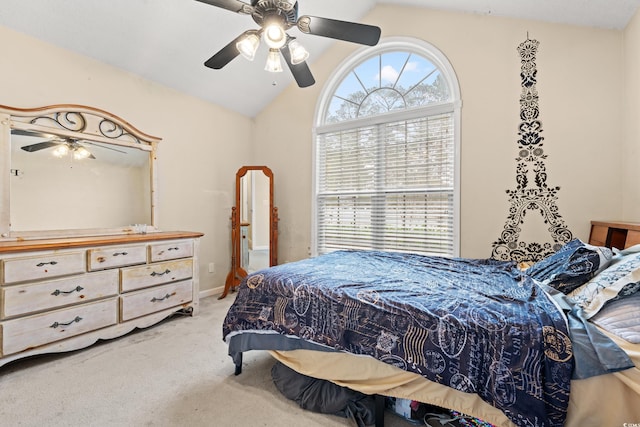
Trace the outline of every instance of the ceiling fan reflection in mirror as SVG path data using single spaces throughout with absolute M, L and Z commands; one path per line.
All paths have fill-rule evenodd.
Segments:
M 250 4 L 237 0 L 195 0 L 242 14 L 250 15 L 261 28 L 257 30 L 248 30 L 233 40 L 205 62 L 205 66 L 215 69 L 221 69 L 239 55 L 252 61 L 260 44 L 260 38 L 263 38 L 269 49 L 265 70 L 272 72 L 282 72 L 280 57 L 281 53 L 299 87 L 307 87 L 314 84 L 315 80 L 306 62 L 309 54 L 296 38 L 289 35 L 285 32 L 295 26 L 303 33 L 372 46 L 376 45 L 380 38 L 381 31 L 379 27 L 351 22 L 305 15 L 298 18 L 298 0 L 251 0 Z
M 19 147 L 23 150 L 29 152 L 36 152 L 45 149 L 55 147 L 52 153 L 54 156 L 60 158 L 69 155 L 73 160 L 92 159 L 97 159 L 85 145 L 89 145 L 118 152 L 126 154 L 126 152 L 97 143 L 89 141 L 80 140 L 72 138 L 41 134 L 40 136 L 51 138 L 45 141 L 26 145 Z M 33 136 L 33 134 L 28 135 Z

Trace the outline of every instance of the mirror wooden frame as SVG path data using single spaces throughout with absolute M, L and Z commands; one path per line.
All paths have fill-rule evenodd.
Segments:
M 269 266 L 273 266 L 277 265 L 277 257 L 278 217 L 278 208 L 274 206 L 274 176 L 272 170 L 266 166 L 243 166 L 236 172 L 235 191 L 235 205 L 232 209 L 231 214 L 231 222 L 232 230 L 231 234 L 232 246 L 231 269 L 226 278 L 224 290 L 219 299 L 224 298 L 229 292 L 233 292 L 243 279 L 249 273 L 242 267 L 241 260 L 241 214 L 240 210 L 241 202 L 241 179 L 250 171 L 260 171 L 264 173 L 269 180 Z
M 157 196 L 155 191 L 157 184 L 156 149 L 161 139 L 142 132 L 121 118 L 108 112 L 92 107 L 73 104 L 60 104 L 36 108 L 18 108 L 0 105 L 0 190 L 1 194 L 0 215 L 0 240 L 32 239 L 43 238 L 124 234 L 134 234 L 140 231 L 125 223 L 121 227 L 111 228 L 23 231 L 15 232 L 10 227 L 10 187 L 9 178 L 11 170 L 10 152 L 11 148 L 11 133 L 13 129 L 26 132 L 36 132 L 92 141 L 115 146 L 135 148 L 150 153 L 150 208 L 151 224 L 147 224 L 145 232 L 157 231 Z

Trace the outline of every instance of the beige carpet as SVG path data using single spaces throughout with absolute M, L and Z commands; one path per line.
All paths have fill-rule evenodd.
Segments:
M 146 330 L 140 330 L 118 339 L 99 343 L 86 349 L 64 354 L 41 356 L 14 362 L 0 368 L 0 426 L 63 426 L 68 427 L 83 426 L 231 426 L 235 427 L 256 426 L 350 426 L 349 420 L 335 416 L 312 413 L 299 408 L 296 403 L 282 396 L 272 382 L 270 371 L 274 361 L 268 353 L 260 351 L 247 352 L 244 356 L 243 374 L 233 376 L 234 367 L 221 338 L 221 323 L 234 295 L 220 301 L 213 297 L 201 300 L 201 313 L 195 317 L 175 316 Z M 411 426 L 408 422 L 392 414 L 386 413 L 386 427 Z

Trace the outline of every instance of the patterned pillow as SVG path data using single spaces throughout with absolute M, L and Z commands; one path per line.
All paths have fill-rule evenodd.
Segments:
M 577 239 L 573 239 L 553 254 L 538 262 L 525 271 L 527 275 L 552 287 L 566 294 L 583 285 L 608 266 L 613 256 L 612 251 L 608 248 L 589 245 Z
M 587 283 L 581 287 L 568 294 L 578 305 L 582 307 L 587 319 L 595 315 L 608 302 L 617 300 L 634 294 L 640 290 L 640 249 L 638 252 L 616 255 L 610 267 L 600 273 Z

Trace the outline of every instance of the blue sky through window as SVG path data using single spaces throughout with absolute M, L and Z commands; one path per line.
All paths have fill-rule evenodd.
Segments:
M 374 56 L 357 65 L 342 81 L 339 85 L 333 96 L 325 117 L 325 122 L 337 122 L 398 109 L 420 106 L 449 96 L 448 90 L 442 94 L 443 88 L 438 83 L 441 77 L 441 72 L 431 61 L 417 54 L 405 51 L 395 51 Z

